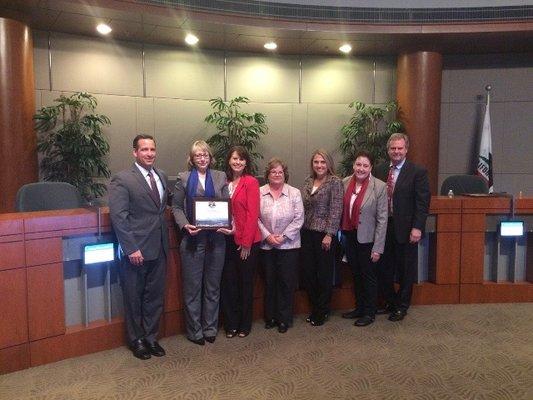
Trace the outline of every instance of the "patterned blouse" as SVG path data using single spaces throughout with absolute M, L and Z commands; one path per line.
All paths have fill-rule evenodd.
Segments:
M 265 239 L 271 234 L 277 234 L 286 236 L 286 241 L 276 248 L 285 250 L 290 249 L 300 248 L 301 243 L 300 236 L 300 232 L 303 222 L 303 205 L 300 190 L 284 183 L 281 195 L 278 199 L 274 199 L 270 192 L 270 186 L 267 184 L 260 188 L 260 209 L 259 226 L 262 236 L 261 248 L 265 250 L 273 249 L 272 247 Z
M 342 181 L 339 177 L 332 175 L 328 175 L 325 180 L 315 192 L 311 194 L 313 187 L 314 178 L 310 175 L 305 181 L 302 190 L 302 195 L 305 213 L 305 218 L 303 228 L 311 230 L 326 233 L 335 236 L 339 228 L 342 215 L 344 191 Z

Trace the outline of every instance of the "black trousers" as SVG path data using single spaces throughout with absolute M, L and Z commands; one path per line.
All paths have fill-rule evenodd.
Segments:
M 416 281 L 418 262 L 418 244 L 404 243 L 399 243 L 394 232 L 394 219 L 389 217 L 384 253 L 382 257 L 382 264 L 378 274 L 379 286 L 386 303 L 395 309 L 405 311 L 409 308 L 411 301 L 413 285 Z M 396 292 L 394 285 L 395 277 L 399 284 L 399 288 Z
M 294 294 L 297 283 L 299 249 L 289 249 L 285 250 L 277 249 L 262 250 L 261 254 L 265 275 L 265 307 L 264 316 L 266 321 L 274 319 L 291 327 L 293 319 Z
M 359 243 L 357 240 L 357 231 L 344 231 L 343 234 L 345 238 L 345 253 L 353 275 L 354 283 L 354 289 L 356 301 L 356 308 L 365 315 L 373 317 L 375 316 L 377 305 L 377 271 L 379 267 L 379 263 L 373 263 L 370 259 L 373 243 Z
M 331 246 L 328 252 L 322 249 L 322 243 L 325 233 L 306 229 L 302 229 L 301 233 L 303 274 L 304 285 L 306 289 L 312 309 L 312 313 L 317 316 L 322 317 L 330 312 L 330 304 L 332 293 L 335 258 L 337 243 L 336 238 L 332 238 Z
M 162 250 L 157 260 L 144 261 L 143 266 L 136 266 L 131 264 L 128 257 L 124 254 L 120 261 L 119 275 L 120 275 L 124 304 L 125 321 L 127 337 L 129 343 L 139 339 L 145 339 L 151 343 L 157 340 L 160 318 L 163 312 L 165 289 L 166 265 L 166 256 Z
M 225 262 L 222 275 L 221 298 L 221 306 L 224 318 L 224 325 L 226 330 L 250 331 L 253 317 L 253 304 L 254 276 L 257 265 L 259 250 L 259 242 L 252 245 L 250 254 L 246 260 L 240 259 L 240 250 L 238 250 L 232 235 L 226 238 L 226 251 Z

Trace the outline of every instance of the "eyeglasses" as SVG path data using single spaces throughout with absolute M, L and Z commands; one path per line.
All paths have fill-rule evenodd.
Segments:
M 209 159 L 210 157 L 211 156 L 207 153 L 202 153 L 204 154 L 196 154 L 194 155 L 194 159 Z
M 272 175 L 284 175 L 284 171 L 277 171 L 271 170 L 270 173 Z

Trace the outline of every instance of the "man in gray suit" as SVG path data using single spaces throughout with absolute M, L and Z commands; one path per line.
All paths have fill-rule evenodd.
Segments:
M 153 356 L 165 356 L 165 351 L 157 342 L 158 327 L 163 310 L 165 286 L 166 262 L 168 251 L 168 232 L 164 214 L 167 202 L 167 177 L 163 172 L 153 166 L 156 158 L 156 143 L 151 135 L 137 135 L 133 141 L 133 156 L 136 160 L 131 167 L 113 176 L 109 187 L 109 205 L 111 221 L 119 243 L 121 259 L 119 271 L 124 300 L 125 322 L 129 346 L 135 357 L 145 360 Z

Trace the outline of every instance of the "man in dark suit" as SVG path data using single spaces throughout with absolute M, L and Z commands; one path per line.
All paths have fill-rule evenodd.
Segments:
M 156 143 L 151 135 L 137 135 L 133 141 L 133 155 L 135 161 L 131 167 L 113 176 L 109 187 L 109 205 L 111 221 L 119 243 L 121 259 L 119 271 L 124 301 L 125 323 L 129 346 L 135 357 L 145 360 L 153 356 L 164 356 L 166 351 L 157 343 L 158 326 L 163 310 L 165 286 L 166 260 L 168 252 L 168 232 L 164 214 L 167 202 L 167 176 L 160 170 L 153 167 L 156 157 Z
M 409 144 L 407 135 L 400 133 L 395 133 L 388 139 L 387 148 L 390 162 L 380 165 L 376 170 L 376 177 L 386 182 L 389 204 L 389 217 L 385 247 L 381 267 L 378 274 L 381 288 L 390 314 L 388 320 L 393 321 L 400 321 L 406 316 L 411 300 L 412 288 L 417 276 L 418 250 L 418 245 L 423 233 L 429 208 L 430 194 L 427 172 L 424 168 L 406 160 Z M 399 290 L 395 292 L 394 283 L 395 274 L 399 282 Z

